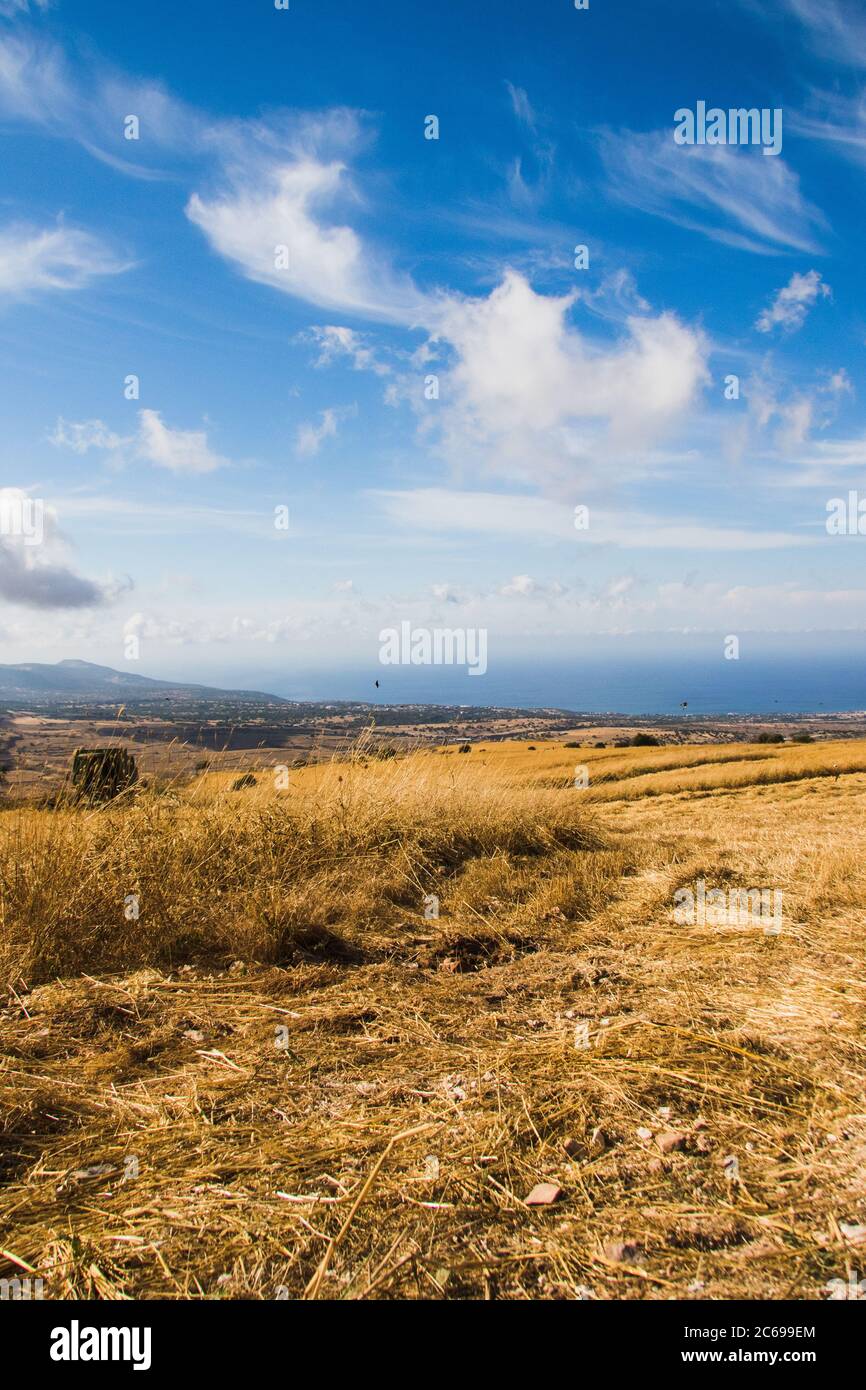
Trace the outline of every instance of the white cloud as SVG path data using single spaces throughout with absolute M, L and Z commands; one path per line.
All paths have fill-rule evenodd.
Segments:
M 114 533 L 139 536 L 212 535 L 216 529 L 227 531 L 237 536 L 253 537 L 261 541 L 275 537 L 272 512 L 253 506 L 247 509 L 185 504 L 173 499 L 169 506 L 157 490 L 150 488 L 147 501 L 140 496 L 133 499 L 119 497 L 116 493 L 98 494 L 74 491 L 57 499 L 57 504 L 64 516 L 77 518 L 91 531 L 108 521 Z
M 0 16 L 7 18 L 14 18 L 29 13 L 34 10 L 43 10 L 48 9 L 53 0 L 0 0 Z
M 401 276 L 348 225 L 332 219 L 331 209 L 353 197 L 345 163 L 334 160 L 325 162 L 307 153 L 279 162 L 261 159 L 229 174 L 222 191 L 208 199 L 194 193 L 187 206 L 187 216 L 200 228 L 216 251 L 237 266 L 246 277 L 319 306 L 397 323 L 414 324 L 430 318 L 428 302 L 407 276 Z
M 525 151 L 512 159 L 507 168 L 506 178 L 509 195 L 512 203 L 525 208 L 539 203 L 548 191 L 556 157 L 556 146 L 547 138 L 540 134 L 540 127 L 543 123 L 532 105 L 525 89 L 506 81 L 505 85 L 508 92 L 513 112 L 520 126 L 526 145 Z M 537 241 L 537 235 L 531 239 Z
M 64 561 L 64 545 L 58 529 L 55 511 L 20 488 L 0 488 L 0 597 L 12 604 L 34 609 L 82 609 L 100 606 L 114 598 L 128 585 L 100 584 L 79 575 Z
M 90 650 L 94 658 L 116 663 L 119 620 L 148 641 L 143 653 L 147 674 L 160 675 L 159 662 L 181 643 L 197 648 L 205 660 L 207 648 L 218 642 L 220 666 L 232 655 L 239 673 L 249 666 L 249 648 L 268 649 L 279 643 L 290 644 L 293 668 L 365 668 L 376 661 L 380 629 L 405 618 L 418 625 L 437 627 L 447 611 L 447 625 L 483 626 L 488 629 L 491 663 L 529 651 L 589 651 L 580 642 L 595 635 L 651 633 L 655 652 L 659 634 L 714 633 L 721 662 L 721 633 L 800 632 L 811 629 L 862 630 L 866 624 L 866 587 L 819 587 L 817 582 L 792 579 L 751 585 L 722 577 L 704 582 L 694 573 L 659 583 L 639 574 L 614 572 L 591 583 L 560 584 L 550 578 L 531 576 L 531 592 L 501 592 L 513 584 L 503 578 L 480 589 L 463 588 L 444 580 L 432 588 L 360 598 L 343 592 L 260 598 L 246 610 L 217 604 L 185 602 L 181 596 L 163 611 L 146 607 L 117 616 L 98 609 L 85 617 L 67 610 L 60 619 L 31 608 L 20 623 L 4 615 L 4 649 L 8 660 L 32 660 L 34 649 Z M 213 674 L 208 684 L 244 684 L 243 675 L 230 682 Z M 272 669 L 282 671 L 285 662 L 275 658 Z M 257 677 L 256 684 L 273 689 L 269 681 Z M 198 679 L 208 679 L 199 666 Z
M 863 15 L 858 0 L 848 0 L 847 5 L 839 0 L 823 0 L 817 5 L 814 0 L 782 0 L 782 5 L 808 29 L 810 46 L 842 63 L 852 66 L 866 66 L 866 19 Z
M 798 451 L 792 452 L 790 460 L 793 470 L 789 469 L 783 481 L 786 486 L 793 484 L 803 487 L 846 488 L 858 482 L 858 478 L 845 477 L 846 473 L 862 474 L 866 468 L 866 434 L 851 438 L 806 440 Z
M 128 176 L 147 180 L 169 176 L 138 162 L 146 150 L 151 156 L 154 150 L 185 160 L 217 142 L 221 126 L 171 96 L 158 82 L 138 80 L 124 73 L 117 73 L 77 53 L 74 71 L 59 45 L 32 32 L 0 35 L 0 112 L 10 117 L 31 121 L 59 138 L 76 141 L 94 157 Z M 111 136 L 122 131 L 124 119 L 130 112 L 137 115 L 147 138 L 137 142 L 124 142 L 125 158 L 115 154 L 117 140 Z
M 437 583 L 431 586 L 431 593 L 436 601 L 442 603 L 454 604 L 461 602 L 461 595 L 459 590 L 449 583 Z
M 59 223 L 55 228 L 41 229 L 21 225 L 8 227 L 0 231 L 0 294 L 9 297 L 23 296 L 33 291 L 80 289 L 99 276 L 118 274 L 129 268 L 129 262 L 121 261 L 102 240 L 88 232 L 71 228 Z
M 814 90 L 811 95 L 810 109 L 806 112 L 792 113 L 789 126 L 806 139 L 824 141 L 834 147 L 837 154 L 862 167 L 866 165 L 866 106 L 860 93 L 852 97 L 842 93 Z
M 482 625 L 489 630 L 490 650 L 502 653 L 526 640 L 561 643 L 594 634 L 766 631 L 766 614 L 773 614 L 773 631 L 794 631 L 823 626 L 858 629 L 866 623 L 866 588 L 819 589 L 796 580 L 755 585 L 713 581 L 699 583 L 691 579 L 652 583 L 619 573 L 594 587 L 573 588 L 523 575 L 485 591 L 460 591 L 445 583 L 435 587 L 449 594 L 449 624 Z M 366 660 L 378 649 L 378 632 L 398 615 L 420 625 L 436 626 L 444 601 L 440 591 L 378 597 L 363 603 L 341 595 L 285 602 L 278 612 L 258 609 L 254 616 L 225 614 L 177 616 L 136 613 L 127 626 L 152 642 L 201 644 L 234 642 L 260 644 L 291 643 L 296 651 L 317 652 L 324 665 L 336 666 L 335 649 L 343 660 Z
M 673 314 L 628 318 L 621 341 L 601 347 L 575 328 L 567 319 L 577 295 L 554 297 L 537 294 L 523 277 L 512 270 L 487 298 L 447 300 L 440 319 L 440 336 L 453 346 L 457 360 L 446 374 L 435 413 L 426 415 L 441 425 L 441 440 L 448 455 L 454 460 L 528 482 L 570 481 L 610 468 L 620 454 L 644 454 L 654 439 L 675 425 L 688 411 L 706 378 L 707 345 L 700 333 L 685 326 Z
M 531 131 L 535 131 L 537 123 L 537 117 L 525 89 L 514 85 L 509 80 L 505 84 L 508 91 L 514 113 L 519 122 L 527 126 Z
M 143 409 L 139 414 L 140 424 L 138 450 L 141 456 L 155 465 L 176 472 L 197 474 L 208 473 L 228 464 L 228 460 L 209 449 L 206 432 L 174 429 L 164 424 L 159 413 L 151 409 Z
M 779 289 L 770 306 L 759 315 L 755 325 L 758 331 L 766 333 L 778 326 L 787 331 L 793 331 L 801 327 L 808 311 L 820 297 L 828 298 L 831 294 L 830 287 L 823 281 L 820 272 L 813 269 L 804 274 L 794 273 L 787 285 Z
M 319 345 L 319 354 L 315 364 L 318 368 L 328 366 L 340 358 L 348 358 L 356 371 L 370 371 L 381 376 L 388 375 L 391 370 L 390 366 L 380 360 L 361 334 L 345 326 L 326 325 L 312 327 L 309 336 Z
M 155 150 L 179 162 L 214 168 L 209 192 L 193 191 L 185 211 L 216 251 L 249 278 L 313 304 L 391 322 L 413 324 L 425 318 L 426 297 L 345 219 L 345 211 L 361 204 L 346 161 L 364 143 L 364 115 L 340 107 L 317 113 L 282 111 L 265 120 L 218 120 L 177 100 L 157 82 L 140 81 L 80 59 L 73 71 L 59 46 L 31 35 L 0 37 L 0 112 L 39 124 L 60 138 L 76 140 L 95 157 L 131 177 L 150 179 L 168 176 L 139 162 L 143 152 Z M 123 159 L 115 153 L 105 131 L 121 131 L 127 113 L 136 113 L 147 139 L 126 143 Z M 284 267 L 280 248 L 285 246 L 287 263 Z
M 803 444 L 808 438 L 813 426 L 814 418 L 814 402 L 809 396 L 800 396 L 778 408 L 781 423 L 776 434 L 776 445 L 780 450 L 787 452 Z
M 372 494 L 396 527 L 431 532 L 437 531 L 509 536 L 568 537 L 574 534 L 573 510 L 564 504 L 531 495 L 465 491 L 431 487 L 402 491 L 377 491 Z
M 110 451 L 116 451 L 132 443 L 133 437 L 122 437 L 111 430 L 100 420 L 96 419 L 80 422 L 68 422 L 60 416 L 54 430 L 48 438 L 55 446 L 68 448 L 77 454 L 84 455 L 92 448 Z
M 587 546 L 611 546 L 631 550 L 761 551 L 808 545 L 813 542 L 803 536 L 783 531 L 765 531 L 714 524 L 686 516 L 674 517 L 635 511 L 614 511 L 590 506 L 589 529 L 575 530 L 574 508 L 567 504 L 521 494 L 464 492 L 443 488 L 423 488 L 404 491 L 382 491 L 373 493 L 390 520 L 404 531 L 460 533 L 493 537 L 520 537 L 558 539 L 580 549 Z
M 303 423 L 298 430 L 296 448 L 298 454 L 304 457 L 312 457 L 316 455 L 325 439 L 336 436 L 337 432 L 337 412 L 333 409 L 326 409 L 320 413 L 319 424 Z
M 634 577 L 630 575 L 618 577 L 608 582 L 605 588 L 605 595 L 612 600 L 619 600 L 634 587 L 635 582 Z
M 760 150 L 729 145 L 707 146 L 675 145 L 672 130 L 647 133 L 605 131 L 600 146 L 613 194 L 622 202 L 738 248 L 766 254 L 782 250 L 817 251 L 816 232 L 826 227 L 822 212 L 803 198 L 797 176 L 780 158 L 762 159 Z
M 720 429 L 723 454 L 729 464 L 741 465 L 747 453 L 765 464 L 764 478 L 769 483 L 798 485 L 802 480 L 792 472 L 792 466 L 814 432 L 828 430 L 836 417 L 841 397 L 853 389 L 845 369 L 820 373 L 814 385 L 798 385 L 792 388 L 775 374 L 768 359 L 740 384 L 747 409 L 718 421 L 714 428 Z
M 848 394 L 853 395 L 854 390 L 853 385 L 845 368 L 840 368 L 830 374 L 829 378 L 826 384 L 822 389 L 827 393 L 834 395 Z
M 163 422 L 160 412 L 152 409 L 142 409 L 138 416 L 139 427 L 136 436 L 119 436 L 99 419 L 82 422 L 69 422 L 60 418 L 49 440 L 56 445 L 68 448 L 82 455 L 93 449 L 105 451 L 121 464 L 131 455 L 176 473 L 204 474 L 229 465 L 230 461 L 210 449 L 205 430 L 185 430 L 173 428 Z
M 505 596 L 516 595 L 526 596 L 534 592 L 536 584 L 532 577 L 524 574 L 516 576 L 501 588 L 500 593 Z

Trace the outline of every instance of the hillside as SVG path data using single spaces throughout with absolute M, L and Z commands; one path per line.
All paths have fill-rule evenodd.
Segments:
M 227 698 L 283 703 L 279 697 L 251 691 L 227 691 L 212 687 L 164 681 L 79 660 L 68 659 L 52 664 L 30 663 L 16 665 L 0 664 L 0 700 L 18 703 L 26 699 L 42 703 L 48 701 L 119 701 L 157 696 L 169 699 L 188 699 Z
M 52 1296 L 423 1298 L 818 1299 L 863 1266 L 866 1226 L 863 1014 L 866 834 L 866 741 L 849 740 L 794 747 L 587 749 L 511 744 L 377 760 L 361 748 L 353 758 L 294 770 L 281 790 L 269 772 L 241 791 L 230 774 L 206 774 L 102 812 L 11 807 L 0 814 L 0 959 L 8 992 L 0 1018 L 3 1103 L 1 1217 L 9 1256 L 43 1275 Z M 727 896 L 755 888 L 782 894 L 773 923 L 673 919 L 676 895 L 702 884 Z M 526 1204 L 539 1183 L 558 1190 L 549 1205 Z

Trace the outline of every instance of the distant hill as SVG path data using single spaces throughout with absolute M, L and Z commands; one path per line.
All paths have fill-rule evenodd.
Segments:
M 67 659 L 54 664 L 26 663 L 15 665 L 0 664 L 0 700 L 18 703 L 24 701 L 43 702 L 52 700 L 113 703 L 154 698 L 198 700 L 226 699 L 287 704 L 281 697 L 254 691 L 227 690 L 194 684 L 184 684 L 154 679 L 79 660 Z

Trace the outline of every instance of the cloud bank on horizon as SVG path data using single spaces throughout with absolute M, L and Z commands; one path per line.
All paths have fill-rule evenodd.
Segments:
M 557 651 L 598 633 L 858 630 L 866 623 L 857 487 L 866 500 L 862 290 L 856 191 L 866 172 L 866 23 L 856 3 L 785 0 L 775 23 L 748 0 L 699 17 L 685 1 L 618 14 L 553 7 L 542 15 L 444 2 L 433 21 L 393 24 L 393 5 L 360 21 L 350 0 L 282 11 L 212 3 L 207 24 L 159 0 L 141 14 L 95 0 L 84 18 L 61 0 L 0 2 L 0 128 L 7 181 L 0 217 L 0 346 L 10 405 L 0 484 L 10 517 L 37 498 L 50 521 L 40 548 L 10 522 L 0 537 L 0 621 L 5 661 L 79 656 L 118 665 L 132 633 L 151 667 L 190 672 L 376 664 L 378 630 L 403 621 L 484 627 L 518 660 L 546 636 Z M 841 497 L 855 518 L 842 534 L 826 525 L 830 502 Z M 687 141 L 673 138 L 682 107 L 699 112 Z

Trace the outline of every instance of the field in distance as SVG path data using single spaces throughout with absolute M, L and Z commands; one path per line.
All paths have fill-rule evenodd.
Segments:
M 206 768 L 237 773 L 330 760 L 335 754 L 345 754 L 362 737 L 371 751 L 393 749 L 399 753 L 464 741 L 481 746 L 506 742 L 593 746 L 627 742 L 642 732 L 669 746 L 732 744 L 765 736 L 827 740 L 866 737 L 866 717 L 862 712 L 794 716 L 644 718 L 609 715 L 576 715 L 567 711 L 347 704 L 276 706 L 171 699 L 117 706 L 72 703 L 8 709 L 0 715 L 0 796 L 34 800 L 62 789 L 76 748 L 122 744 L 135 755 L 144 782 L 162 786 L 183 784 Z
M 856 1286 L 866 1255 L 863 1008 L 866 988 L 866 741 L 852 738 L 783 746 L 729 743 L 633 748 L 566 748 L 562 738 L 372 756 L 369 744 L 277 777 L 268 766 L 237 790 L 237 768 L 189 770 L 173 787 L 153 786 L 113 806 L 48 808 L 10 799 L 0 814 L 0 1053 L 1 1278 L 29 1271 L 45 1280 L 45 1296 L 209 1298 L 825 1298 Z M 674 917 L 675 904 L 713 893 L 725 910 Z M 773 920 L 743 919 L 742 904 L 765 894 Z

